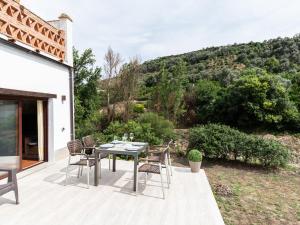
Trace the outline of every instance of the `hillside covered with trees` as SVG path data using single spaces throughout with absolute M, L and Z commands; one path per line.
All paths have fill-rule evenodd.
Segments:
M 215 122 L 223 123 L 242 128 L 263 128 L 279 130 L 299 130 L 300 90 L 300 35 L 291 38 L 279 38 L 261 42 L 254 42 L 217 47 L 213 47 L 178 55 L 163 57 L 148 61 L 142 64 L 139 94 L 138 99 L 148 101 L 148 108 L 168 117 L 179 125 L 190 126 L 201 123 Z

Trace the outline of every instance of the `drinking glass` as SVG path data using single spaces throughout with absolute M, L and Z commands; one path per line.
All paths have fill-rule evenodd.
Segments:
M 130 133 L 130 137 L 129 135 L 131 142 L 132 142 L 134 138 L 134 133 Z
M 124 133 L 124 134 L 123 138 L 125 142 L 128 140 L 128 133 Z

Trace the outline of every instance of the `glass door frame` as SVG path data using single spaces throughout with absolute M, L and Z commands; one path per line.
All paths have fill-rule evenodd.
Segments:
M 22 157 L 23 145 L 22 122 L 23 102 L 25 100 L 30 100 L 34 101 L 41 100 L 43 101 L 43 105 L 44 131 L 44 158 L 43 162 L 47 162 L 48 160 L 48 98 L 37 98 L 22 96 L 12 96 L 0 95 L 0 100 L 10 100 L 18 102 L 17 112 L 18 114 L 18 140 L 16 152 L 18 154 L 16 155 L 20 157 L 20 171 L 22 171 L 23 170 L 22 165 Z

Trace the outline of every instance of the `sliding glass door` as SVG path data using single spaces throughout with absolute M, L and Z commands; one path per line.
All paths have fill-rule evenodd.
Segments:
M 47 101 L 36 99 L 21 99 L 15 98 L 5 99 L 0 97 L 0 156 L 20 156 L 20 168 L 23 169 L 29 168 L 42 162 L 47 161 L 47 149 L 48 141 L 47 136 L 48 132 L 47 119 Z
M 18 114 L 19 116 L 18 109 L 19 109 L 18 105 L 18 101 L 8 100 L 1 100 L 0 98 L 0 156 L 14 156 L 19 155 L 19 119 Z

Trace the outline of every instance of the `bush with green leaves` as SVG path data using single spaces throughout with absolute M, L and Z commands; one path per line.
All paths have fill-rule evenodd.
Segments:
M 174 130 L 174 126 L 172 122 L 157 114 L 155 113 L 150 112 L 142 114 L 137 118 L 137 122 L 138 122 L 141 124 L 148 124 L 156 135 L 159 138 L 164 141 L 167 141 L 173 138 L 175 138 Z
M 199 150 L 195 149 L 191 150 L 190 150 L 188 154 L 188 160 L 192 162 L 201 162 L 202 160 L 202 154 Z
M 117 121 L 111 123 L 104 132 L 108 140 L 113 140 L 114 136 L 117 136 L 120 140 L 124 133 L 134 133 L 134 141 L 143 141 L 147 142 L 151 145 L 157 145 L 169 140 L 175 136 L 173 129 L 173 124 L 169 121 L 158 115 L 153 113 L 146 113 L 139 116 L 136 121 L 130 120 L 126 123 L 121 122 Z
M 289 93 L 288 80 L 276 75 L 269 74 L 264 71 L 253 70 L 247 70 L 243 73 L 241 78 L 228 88 L 227 93 L 220 104 L 220 111 L 223 111 L 221 121 L 243 127 L 255 126 L 253 127 L 264 126 L 269 128 L 293 130 L 298 129 L 300 125 L 299 122 L 300 115 L 298 110 L 294 103 L 290 100 Z
M 144 113 L 145 109 L 145 106 L 143 104 L 137 103 L 138 104 L 134 104 L 133 107 L 133 112 L 136 113 Z
M 76 125 L 76 138 L 80 138 L 79 139 L 87 135 L 93 134 L 97 132 L 99 130 L 99 126 L 101 122 L 103 119 L 103 115 L 96 111 L 91 114 L 86 118 L 77 122 Z
M 267 167 L 284 167 L 288 162 L 290 158 L 290 153 L 288 149 L 275 140 L 266 140 L 261 137 L 244 133 L 225 125 L 211 124 L 190 129 L 189 146 L 189 150 L 194 148 L 203 150 L 204 156 L 210 158 L 217 158 L 233 160 L 239 160 L 247 163 L 260 164 Z
M 222 90 L 223 89 L 218 82 L 214 81 L 206 80 L 200 80 L 197 84 L 195 88 L 195 94 L 193 97 L 195 102 L 195 106 L 192 108 L 196 111 L 197 115 L 198 122 L 203 123 L 210 121 L 215 117 L 216 111 L 215 113 L 216 104 L 219 100 Z

